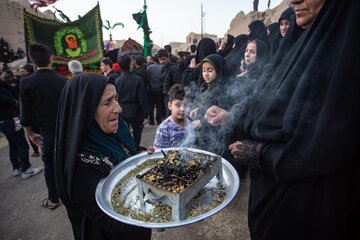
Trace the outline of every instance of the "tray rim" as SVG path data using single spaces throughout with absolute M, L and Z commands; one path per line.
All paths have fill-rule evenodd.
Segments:
M 180 221 L 161 223 L 140 221 L 127 216 L 121 215 L 114 210 L 111 203 L 111 195 L 114 187 L 121 178 L 121 169 L 125 170 L 132 161 L 141 163 L 146 160 L 163 156 L 161 150 L 165 151 L 187 149 L 187 150 L 210 155 L 217 156 L 216 154 L 204 150 L 192 148 L 177 147 L 175 148 L 169 148 L 157 149 L 152 155 L 145 152 L 135 155 L 125 160 L 113 168 L 108 176 L 100 180 L 95 191 L 95 196 L 97 204 L 104 213 L 116 220 L 129 224 L 147 228 L 168 228 L 184 226 L 203 220 L 217 213 L 226 207 L 233 200 L 240 188 L 240 182 L 239 177 L 235 169 L 228 161 L 221 157 L 223 176 L 225 172 L 230 172 L 232 179 L 231 188 L 227 186 L 227 194 L 222 203 L 209 211 L 193 218 Z M 107 194 L 110 199 L 104 199 L 104 191 L 106 196 Z M 225 185 L 230 185 L 227 181 Z M 112 189 L 109 194 L 108 189 Z

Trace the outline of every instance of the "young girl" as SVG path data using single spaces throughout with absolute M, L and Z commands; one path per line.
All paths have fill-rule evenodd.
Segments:
M 221 129 L 212 127 L 204 120 L 204 116 L 207 109 L 213 105 L 220 105 L 227 110 L 228 106 L 227 92 L 225 89 L 227 78 L 227 74 L 224 58 L 217 54 L 211 54 L 203 59 L 202 64 L 202 75 L 204 82 L 200 88 L 200 93 L 196 94 L 198 98 L 195 101 L 193 109 L 190 113 L 190 117 L 194 120 L 193 123 L 195 135 L 195 147 L 219 154 L 223 153 L 225 146 L 225 137 L 226 133 Z

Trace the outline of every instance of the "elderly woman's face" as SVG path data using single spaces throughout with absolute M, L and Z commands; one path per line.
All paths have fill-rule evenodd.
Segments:
M 112 84 L 107 84 L 104 91 L 101 99 L 96 111 L 95 115 L 95 119 L 103 132 L 106 133 L 115 133 L 118 129 L 118 119 L 119 115 L 122 111 L 122 110 L 118 102 L 118 97 L 115 86 Z
M 326 0 L 291 0 L 291 4 L 296 16 L 296 21 L 297 25 L 303 28 L 306 28 L 317 15 L 321 9 Z

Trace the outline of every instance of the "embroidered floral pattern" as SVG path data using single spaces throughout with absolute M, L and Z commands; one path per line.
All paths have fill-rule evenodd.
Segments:
M 88 163 L 91 164 L 100 165 L 101 161 L 102 162 L 108 165 L 112 168 L 113 168 L 113 163 L 108 159 L 110 158 L 106 157 L 101 158 L 97 156 L 91 155 L 86 155 L 82 153 L 79 153 L 78 156 L 82 162 Z

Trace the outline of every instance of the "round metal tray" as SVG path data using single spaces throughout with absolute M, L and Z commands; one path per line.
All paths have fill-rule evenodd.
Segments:
M 100 208 L 109 216 L 117 220 L 125 223 L 148 228 L 167 228 L 183 226 L 197 222 L 209 217 L 217 213 L 229 204 L 235 196 L 240 186 L 239 176 L 231 164 L 222 157 L 223 186 L 225 187 L 226 195 L 223 201 L 217 206 L 209 211 L 192 218 L 179 221 L 161 223 L 153 222 L 147 222 L 134 219 L 129 216 L 122 215 L 115 211 L 111 202 L 112 191 L 121 178 L 122 178 L 130 171 L 140 164 L 150 159 L 163 157 L 163 153 L 159 150 L 157 150 L 152 154 L 148 154 L 145 152 L 131 157 L 116 166 L 107 177 L 101 180 L 98 185 L 96 191 L 96 200 Z M 215 154 L 202 150 L 191 148 L 185 148 L 190 151 L 216 156 Z M 165 153 L 170 150 L 179 150 L 184 148 L 165 148 L 167 149 L 162 149 Z M 138 192 L 134 191 L 135 193 L 127 197 L 138 198 Z M 137 205 L 140 209 L 140 204 Z M 135 179 L 133 179 L 135 185 Z M 211 184 L 211 180 L 209 184 Z

